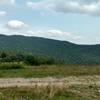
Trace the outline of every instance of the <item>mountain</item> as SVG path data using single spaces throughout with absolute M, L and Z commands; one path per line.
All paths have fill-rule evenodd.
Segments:
M 56 58 L 56 59 L 63 60 L 67 63 L 70 64 L 100 64 L 100 45 L 80 45 L 64 41 L 61 41 L 49 39 L 37 37 L 29 37 L 17 35 L 8 36 L 4 35 L 0 35 L 0 51 L 16 52 L 20 52 L 31 53 L 35 55 L 44 55 Z

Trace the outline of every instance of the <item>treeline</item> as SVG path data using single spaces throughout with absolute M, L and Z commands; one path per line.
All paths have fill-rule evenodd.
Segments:
M 43 56 L 39 56 L 31 54 L 10 54 L 5 52 L 1 52 L 0 55 L 0 62 L 22 62 L 28 65 L 37 65 L 48 64 L 46 65 L 55 64 L 62 63 L 62 61 L 59 61 L 51 57 Z

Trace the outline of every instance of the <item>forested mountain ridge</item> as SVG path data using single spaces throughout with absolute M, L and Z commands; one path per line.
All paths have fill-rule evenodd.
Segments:
M 80 45 L 72 43 L 66 41 L 62 41 L 49 39 L 37 37 L 29 37 L 18 35 L 7 36 L 5 35 L 0 35 L 0 51 L 13 52 L 20 52 L 31 53 L 35 55 L 43 55 L 53 57 L 57 59 L 63 60 L 66 62 L 64 63 L 73 64 L 100 64 L 100 45 Z

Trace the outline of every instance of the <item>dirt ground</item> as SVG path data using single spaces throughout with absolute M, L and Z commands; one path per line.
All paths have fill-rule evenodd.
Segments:
M 35 85 L 40 86 L 45 86 L 50 85 L 63 86 L 78 85 L 90 85 L 94 84 L 98 86 L 100 86 L 100 76 L 77 76 L 79 77 L 75 76 L 68 76 L 70 77 L 58 78 L 47 77 L 45 78 L 0 78 L 0 88 L 12 87 L 16 87 L 29 86 L 37 86 Z

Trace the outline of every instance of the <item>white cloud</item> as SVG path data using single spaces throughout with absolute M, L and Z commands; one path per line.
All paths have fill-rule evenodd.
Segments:
M 48 0 L 46 1 L 42 1 L 34 3 L 34 2 L 29 1 L 27 2 L 27 6 L 32 8 L 35 9 L 39 9 L 37 10 L 41 9 L 45 9 L 49 8 L 50 4 L 48 6 Z M 47 5 L 47 6 L 46 7 L 46 5 Z
M 26 26 L 24 22 L 17 20 L 10 20 L 9 22 L 8 20 L 7 26 L 8 28 L 13 29 L 22 29 Z
M 27 31 L 27 34 L 30 35 L 36 35 L 44 37 L 53 38 L 59 37 L 60 38 L 64 36 L 68 37 L 69 35 L 70 37 L 71 33 L 68 33 L 60 30 L 54 29 L 51 29 L 47 30 L 41 30 L 33 31 L 31 30 Z
M 47 30 L 45 33 L 47 35 L 48 38 L 61 39 L 63 40 L 63 39 L 68 37 L 71 36 L 71 33 L 68 33 L 60 30 L 55 30 L 55 29 L 52 29 L 52 30 Z M 44 33 L 44 32 L 43 32 Z
M 15 0 L 0 0 L 0 4 L 15 4 Z
M 84 43 L 82 44 L 87 43 L 87 44 L 90 43 L 91 44 L 96 42 L 91 40 L 96 40 L 92 38 L 96 38 L 95 37 L 88 39 L 88 37 L 84 37 L 77 34 L 67 32 L 57 29 L 50 29 L 44 30 L 46 29 L 42 30 L 43 29 L 39 30 L 32 30 L 28 29 L 22 30 L 11 30 L 5 27 L 1 27 L 0 30 L 0 34 L 11 35 L 20 35 L 29 36 L 33 36 L 47 38 L 52 39 L 65 41 L 69 41 L 75 43 L 80 43 L 78 44 Z M 100 40 L 99 38 L 98 40 Z M 89 42 L 90 41 L 92 42 Z
M 33 8 L 31 9 L 39 10 L 41 9 L 55 11 L 55 12 L 68 13 L 73 13 L 84 14 L 93 15 L 100 16 L 100 0 L 57 0 L 59 1 L 53 0 L 41 0 L 43 1 L 35 2 L 27 2 L 27 6 Z
M 0 16 L 5 16 L 7 13 L 4 11 L 0 11 Z
M 67 32 L 56 29 L 50 29 L 48 30 L 38 30 L 36 31 L 28 30 L 26 34 L 28 36 L 35 36 L 48 38 L 53 39 L 60 40 L 69 41 L 76 42 L 74 41 L 79 41 L 83 39 L 83 37 L 78 35 Z

